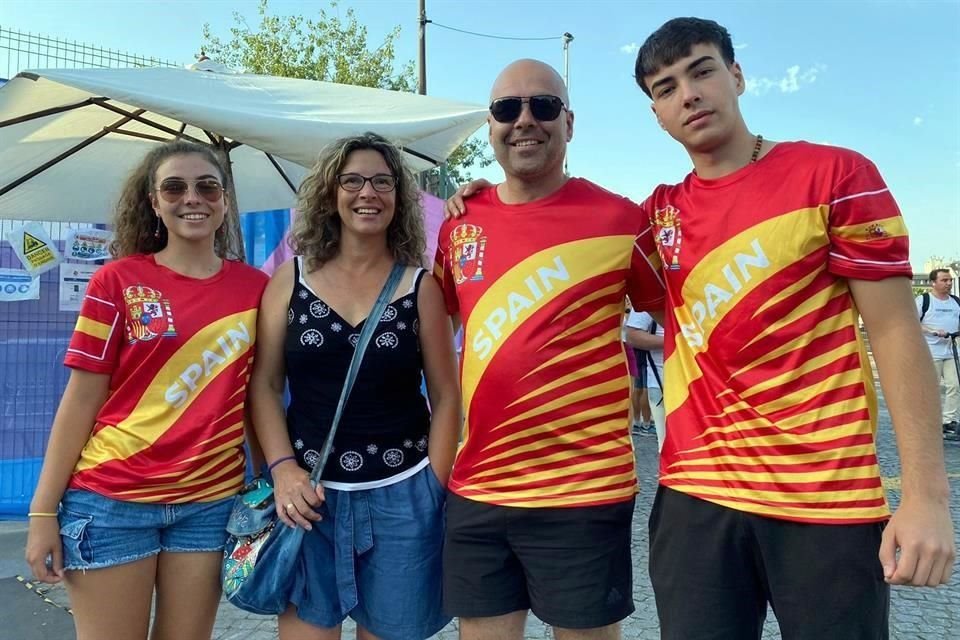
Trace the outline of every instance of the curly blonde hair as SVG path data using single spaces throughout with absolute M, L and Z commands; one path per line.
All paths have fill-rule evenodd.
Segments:
M 232 193 L 223 159 L 209 147 L 181 140 L 174 140 L 153 148 L 127 178 L 114 212 L 114 239 L 109 247 L 114 259 L 135 254 L 151 254 L 162 250 L 167 244 L 167 228 L 157 224 L 157 218 L 150 197 L 156 188 L 156 173 L 160 165 L 173 156 L 198 154 L 215 167 L 221 175 L 221 182 L 227 194 Z M 238 217 L 234 207 L 228 203 L 224 224 L 215 235 L 215 251 L 220 258 L 239 259 L 243 256 Z
M 341 222 L 337 206 L 338 175 L 347 162 L 349 155 L 355 151 L 372 150 L 380 153 L 396 180 L 396 206 L 393 218 L 387 230 L 387 244 L 396 261 L 408 265 L 421 265 L 426 245 L 426 236 L 420 198 L 413 175 L 403 162 L 400 150 L 384 138 L 374 133 L 368 132 L 362 135 L 340 139 L 325 148 L 298 190 L 297 214 L 290 237 L 290 245 L 296 254 L 305 256 L 310 270 L 318 268 L 338 254 L 341 240 Z

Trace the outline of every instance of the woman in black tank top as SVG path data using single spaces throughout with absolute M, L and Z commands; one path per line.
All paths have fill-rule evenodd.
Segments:
M 280 640 L 325 629 L 334 634 L 347 614 L 375 637 L 419 640 L 433 635 L 449 621 L 440 608 L 442 509 L 460 427 L 460 400 L 451 326 L 438 283 L 420 267 L 426 239 L 414 180 L 402 164 L 399 151 L 377 135 L 367 134 L 339 141 L 325 150 L 301 186 L 292 243 L 298 256 L 278 269 L 268 286 L 261 305 L 256 358 L 250 385 L 252 419 L 272 475 L 279 515 L 285 525 L 307 528 L 288 610 L 279 617 Z M 319 459 L 361 329 L 369 322 L 377 322 L 333 441 L 334 448 L 316 489 L 312 488 L 307 476 Z M 380 318 L 367 317 L 394 263 L 410 265 Z M 420 389 L 425 378 L 431 408 Z M 289 406 L 284 410 L 284 390 L 289 391 Z

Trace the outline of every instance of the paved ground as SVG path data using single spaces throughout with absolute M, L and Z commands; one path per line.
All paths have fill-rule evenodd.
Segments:
M 960 638 L 960 571 L 956 571 L 950 585 L 938 589 L 920 588 L 893 588 L 891 618 L 892 637 L 901 640 L 943 640 Z M 635 601 L 637 610 L 624 624 L 624 638 L 630 640 L 654 640 L 658 637 L 654 599 L 647 573 L 647 541 L 646 524 L 651 505 L 655 481 L 657 459 L 655 438 L 645 437 L 636 439 L 637 458 L 641 487 L 634 520 Z M 276 625 L 272 619 L 247 614 L 224 602 L 220 610 L 212 640 L 271 640 L 276 637 Z M 889 417 L 882 404 L 878 445 L 881 466 L 892 507 L 900 501 L 899 468 Z M 24 531 L 23 523 L 0 523 L 0 577 L 22 573 L 26 570 L 21 560 Z M 947 470 L 950 477 L 952 510 L 955 529 L 960 535 L 960 443 L 946 443 Z M 548 628 L 531 617 L 527 626 L 526 638 L 546 639 L 551 637 Z M 765 630 L 764 639 L 781 638 L 771 611 Z M 455 621 L 436 636 L 437 640 L 456 640 L 457 633 Z M 60 588 L 54 588 L 46 595 L 55 602 L 67 607 L 66 593 Z M 345 638 L 353 638 L 353 633 L 348 628 Z

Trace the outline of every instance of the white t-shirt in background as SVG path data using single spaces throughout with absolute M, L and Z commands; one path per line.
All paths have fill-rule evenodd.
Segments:
M 960 306 L 951 296 L 944 300 L 939 299 L 931 293 L 930 297 L 930 305 L 921 322 L 925 327 L 944 330 L 948 333 L 957 333 L 960 329 Z M 924 336 L 930 349 L 933 359 L 938 360 L 952 359 L 953 355 L 949 338 L 932 335 L 924 332 Z M 918 315 L 922 312 L 922 296 L 917 296 L 916 303 Z
M 650 350 L 651 357 L 656 368 L 656 377 L 650 366 L 649 358 L 646 363 L 642 363 L 646 365 L 646 381 L 648 387 L 661 387 L 657 379 L 663 380 L 663 360 L 664 356 L 662 348 L 655 350 Z M 631 328 L 649 332 L 654 321 L 648 312 L 641 312 L 631 311 L 625 325 Z M 664 333 L 663 327 L 657 324 L 656 335 L 663 337 Z M 641 366 L 640 362 L 637 367 Z

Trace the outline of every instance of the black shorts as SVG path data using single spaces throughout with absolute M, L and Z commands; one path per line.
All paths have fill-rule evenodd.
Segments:
M 841 525 L 806 524 L 763 517 L 718 505 L 660 486 L 650 515 L 650 572 L 660 623 L 662 640 L 760 640 L 769 600 L 784 638 L 795 640 L 883 640 L 888 638 L 889 592 L 878 557 L 884 523 Z
M 469 618 L 491 617 L 529 609 L 544 622 L 556 627 L 574 629 L 598 628 L 618 622 L 633 612 L 631 544 L 635 498 L 614 504 L 591 507 L 559 508 L 523 508 L 492 505 L 466 499 L 451 493 L 448 497 L 446 535 L 443 553 L 443 600 L 447 615 Z

